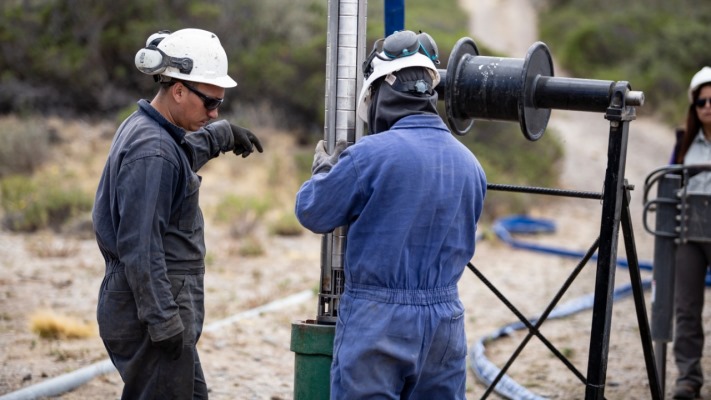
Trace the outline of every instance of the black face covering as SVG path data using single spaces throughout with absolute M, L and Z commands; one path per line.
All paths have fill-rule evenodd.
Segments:
M 437 114 L 436 106 L 438 98 L 437 94 L 434 90 L 430 74 L 425 68 L 417 67 L 403 69 L 394 73 L 397 79 L 392 85 L 383 78 L 372 86 L 373 93 L 369 110 L 369 134 L 374 134 L 388 130 L 400 119 L 406 116 L 418 114 Z

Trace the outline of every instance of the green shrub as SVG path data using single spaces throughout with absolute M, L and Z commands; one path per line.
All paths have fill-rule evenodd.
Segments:
M 315 144 L 310 144 L 305 147 L 299 148 L 293 155 L 296 168 L 296 178 L 300 186 L 304 182 L 309 179 L 312 175 L 312 170 L 311 170 L 313 162 Z
M 305 231 L 295 216 L 294 212 L 283 212 L 277 220 L 271 224 L 270 228 L 270 232 L 275 235 L 284 236 L 299 236 Z
M 59 179 L 43 176 L 32 178 L 14 175 L 0 180 L 0 205 L 4 211 L 3 226 L 11 231 L 30 232 L 46 228 L 57 230 L 66 222 L 80 214 L 91 210 L 92 204 L 92 198 L 87 194 L 83 192 L 68 179 Z
M 239 196 L 230 194 L 224 197 L 219 203 L 216 208 L 215 217 L 216 221 L 230 221 L 242 218 L 248 214 L 253 214 L 257 217 L 262 217 L 269 209 L 271 205 L 268 200 L 249 196 Z
M 323 124 L 323 111 L 326 40 L 326 2 L 314 0 L 221 0 L 210 2 L 198 0 L 124 0 L 119 2 L 107 0 L 0 1 L 0 80 L 0 112 L 15 112 L 28 110 L 75 115 L 108 116 L 135 102 L 138 98 L 153 96 L 157 88 L 152 78 L 137 71 L 134 65 L 134 57 L 149 35 L 163 28 L 174 31 L 187 27 L 207 29 L 217 34 L 229 58 L 229 74 L 240 83 L 236 94 L 230 94 L 222 110 L 263 102 L 290 118 L 275 120 L 275 124 L 298 128 Z
M 264 255 L 266 252 L 260 240 L 256 236 L 248 235 L 241 243 L 239 249 L 239 254 L 244 257 L 258 257 Z
M 480 162 L 487 176 L 487 183 L 512 185 L 554 187 L 558 184 L 560 161 L 563 156 L 563 148 L 557 138 L 549 130 L 538 140 L 533 142 L 524 138 L 518 124 L 509 122 L 475 121 L 471 130 L 465 136 L 458 136 L 459 140 L 468 147 Z M 487 218 L 494 218 L 509 213 L 525 213 L 534 205 L 542 201 L 542 197 L 529 194 L 491 190 L 487 192 L 487 198 L 485 202 L 485 214 Z
M 0 178 L 14 174 L 30 174 L 50 158 L 50 133 L 44 120 L 39 118 L 27 119 L 5 118 L 0 126 Z
M 229 225 L 230 235 L 235 238 L 243 237 L 251 233 L 257 226 L 266 213 L 271 207 L 271 202 L 266 199 L 252 197 L 238 196 L 230 194 L 223 198 L 216 207 L 214 218 L 217 222 Z

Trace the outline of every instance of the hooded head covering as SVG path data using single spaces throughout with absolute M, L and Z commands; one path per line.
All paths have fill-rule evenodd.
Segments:
M 374 83 L 372 89 L 372 99 L 368 111 L 368 123 L 369 135 L 389 130 L 397 121 L 406 116 L 418 114 L 437 114 L 436 107 L 438 96 L 434 89 L 432 76 L 427 69 L 420 67 L 411 67 L 394 72 Z

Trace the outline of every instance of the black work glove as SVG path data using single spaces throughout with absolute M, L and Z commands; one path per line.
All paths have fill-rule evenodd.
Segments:
M 183 348 L 183 331 L 167 339 L 152 343 L 163 351 L 173 360 L 178 360 L 181 356 Z
M 315 149 L 314 160 L 312 166 L 312 175 L 319 173 L 329 172 L 338 160 L 340 153 L 347 148 L 347 142 L 344 140 L 338 140 L 336 143 L 332 154 L 328 154 L 326 149 L 324 140 L 320 140 L 317 144 Z
M 255 147 L 261 154 L 263 150 L 260 140 L 249 130 L 233 124 L 230 125 L 234 139 L 234 147 L 233 151 L 235 155 L 240 155 L 244 158 L 248 156 L 253 152 Z

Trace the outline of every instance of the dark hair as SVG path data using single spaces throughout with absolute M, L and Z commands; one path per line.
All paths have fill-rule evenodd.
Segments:
M 699 130 L 702 126 L 694 103 L 698 98 L 700 92 L 703 87 L 711 85 L 710 81 L 699 86 L 692 94 L 692 100 L 687 112 L 686 122 L 684 132 L 682 136 L 680 145 L 674 161 L 678 164 L 682 164 L 685 156 Z
M 159 82 L 161 90 L 162 89 L 166 90 L 173 86 L 176 83 L 180 81 L 175 79 L 170 78 L 169 80 L 162 80 L 162 78 Z

